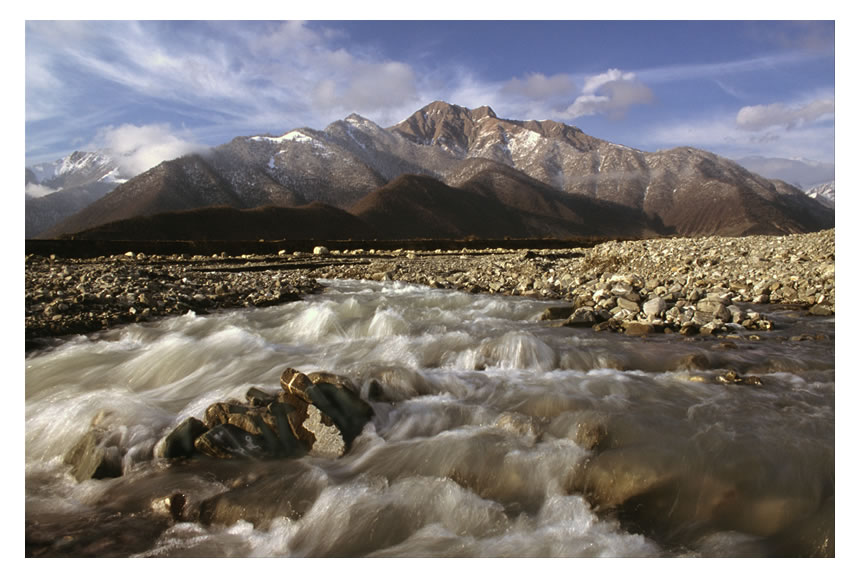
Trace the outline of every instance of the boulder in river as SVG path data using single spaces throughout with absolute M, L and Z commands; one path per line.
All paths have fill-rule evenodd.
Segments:
M 202 421 L 193 417 L 186 419 L 170 432 L 159 449 L 158 456 L 170 459 L 192 456 L 199 453 L 218 458 L 271 458 L 298 457 L 306 454 L 332 458 L 343 455 L 373 416 L 372 407 L 360 398 L 354 385 L 347 378 L 330 373 L 318 372 L 307 375 L 289 367 L 282 374 L 280 382 L 283 390 L 276 395 L 255 387 L 246 394 L 247 402 L 223 401 L 214 403 L 207 408 Z
M 72 466 L 72 474 L 79 482 L 88 479 L 99 479 L 117 477 L 122 476 L 122 454 L 116 445 L 111 444 L 110 433 L 100 427 L 93 427 L 72 447 L 64 457 L 64 462 Z

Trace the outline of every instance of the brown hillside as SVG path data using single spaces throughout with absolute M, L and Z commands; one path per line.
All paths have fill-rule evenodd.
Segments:
M 379 235 L 364 222 L 344 211 L 321 203 L 314 203 L 300 207 L 288 208 L 272 206 L 242 210 L 223 206 L 164 213 L 113 222 L 74 234 L 74 239 L 125 240 L 223 240 L 227 241 L 296 239 L 300 240 L 313 239 L 373 239 Z

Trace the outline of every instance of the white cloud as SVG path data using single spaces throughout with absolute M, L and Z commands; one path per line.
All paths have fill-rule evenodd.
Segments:
M 792 106 L 780 102 L 764 105 L 747 106 L 740 109 L 736 117 L 736 123 L 739 128 L 750 131 L 760 131 L 773 128 L 782 128 L 788 130 L 812 123 L 822 119 L 832 118 L 835 111 L 834 99 L 818 99 L 810 102 Z
M 588 77 L 585 82 L 582 93 L 562 114 L 566 117 L 572 119 L 579 117 L 598 114 L 604 114 L 614 119 L 623 118 L 629 108 L 638 104 L 647 104 L 653 101 L 653 93 L 649 87 L 637 80 L 635 74 L 631 72 L 623 72 L 618 69 L 610 69 L 603 73 Z
M 624 73 L 618 69 L 608 69 L 607 72 L 591 76 L 586 79 L 583 89 L 583 94 L 593 94 L 599 90 L 604 85 L 611 82 L 622 81 L 633 81 L 635 78 L 635 74 L 631 72 Z
M 57 191 L 56 189 L 46 186 L 39 184 L 32 183 L 28 183 L 25 187 L 25 194 L 27 197 L 34 198 L 43 197 Z
M 119 161 L 123 176 L 129 178 L 139 174 L 165 161 L 204 149 L 203 147 L 174 133 L 167 124 L 159 124 L 139 126 L 127 124 L 118 127 L 108 126 L 100 129 L 94 141 L 88 148 L 93 149 L 104 150 Z

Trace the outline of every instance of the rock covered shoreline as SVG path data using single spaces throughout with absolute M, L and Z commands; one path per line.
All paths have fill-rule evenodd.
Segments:
M 669 332 L 710 334 L 728 332 L 737 327 L 767 331 L 770 322 L 749 308 L 750 304 L 773 303 L 807 308 L 811 315 L 835 315 L 835 233 L 832 229 L 813 233 L 782 236 L 675 238 L 603 243 L 593 247 L 545 250 L 465 249 L 459 251 L 349 250 L 319 247 L 312 253 L 282 251 L 275 255 L 207 256 L 127 254 L 97 258 L 62 258 L 30 254 L 25 257 L 25 335 L 29 349 L 41 338 L 91 332 L 122 324 L 193 312 L 202 313 L 226 308 L 263 307 L 300 299 L 323 289 L 317 278 L 392 280 L 471 292 L 526 296 L 570 302 L 569 309 L 549 309 L 544 318 L 559 319 L 558 323 L 638 334 Z

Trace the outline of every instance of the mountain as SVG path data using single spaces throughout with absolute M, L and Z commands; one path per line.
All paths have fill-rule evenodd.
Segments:
M 517 236 L 564 236 L 571 232 L 639 236 L 678 234 L 688 236 L 802 232 L 834 226 L 832 213 L 788 183 L 766 179 L 729 160 L 702 150 L 685 147 L 655 152 L 642 151 L 589 136 L 577 128 L 553 121 L 518 121 L 499 118 L 490 107 L 470 109 L 438 101 L 423 108 L 395 126 L 384 128 L 354 113 L 320 131 L 302 127 L 283 134 L 238 137 L 204 155 L 192 155 L 166 162 L 114 189 L 111 193 L 43 234 L 44 238 L 81 231 L 121 219 L 216 205 L 245 209 L 263 206 L 293 207 L 318 201 L 353 213 L 376 228 L 384 221 L 388 232 L 400 219 L 399 234 L 410 237 L 470 234 L 492 237 Z
M 830 181 L 830 182 L 819 184 L 806 190 L 806 195 L 827 207 L 831 208 L 835 208 L 835 181 Z
M 77 151 L 68 156 L 53 162 L 42 163 L 25 168 L 25 236 L 31 238 L 48 229 L 65 218 L 74 214 L 102 197 L 125 180 L 119 177 L 119 167 L 115 160 L 103 153 L 85 152 Z

